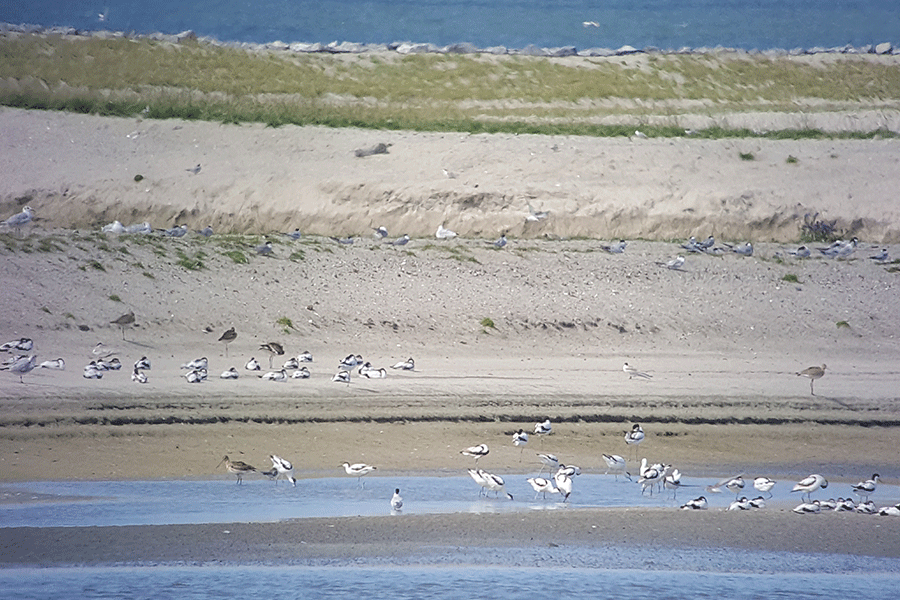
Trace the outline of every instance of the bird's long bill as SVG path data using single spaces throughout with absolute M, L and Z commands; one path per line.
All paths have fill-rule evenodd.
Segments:
M 220 467 L 223 464 L 228 460 L 228 457 L 225 457 L 217 464 L 216 468 Z

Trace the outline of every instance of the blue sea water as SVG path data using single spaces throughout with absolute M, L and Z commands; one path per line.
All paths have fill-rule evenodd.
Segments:
M 403 41 L 437 44 L 470 43 L 480 48 L 502 46 L 516 50 L 532 44 L 539 47 L 618 48 L 624 45 L 673 49 L 723 46 L 748 49 L 826 48 L 900 42 L 900 13 L 895 0 L 580 0 L 160 0 L 140 3 L 132 0 L 39 0 L 31 2 L 0 1 L 0 22 L 45 26 L 68 26 L 83 30 L 103 29 L 144 34 L 156 32 L 172 34 L 187 30 L 225 42 L 348 42 L 382 44 Z

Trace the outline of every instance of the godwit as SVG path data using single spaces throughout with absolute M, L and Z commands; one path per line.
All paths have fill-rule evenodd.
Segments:
M 237 479 L 237 484 L 241 484 L 243 475 L 252 472 L 256 472 L 256 469 L 252 466 L 241 461 L 231 461 L 226 454 L 217 467 L 224 463 L 228 471 L 236 475 Z
M 284 355 L 284 350 L 282 345 L 276 342 L 270 342 L 261 345 L 259 349 L 265 351 L 269 353 L 270 364 L 270 368 L 273 368 L 272 363 L 274 356 L 279 355 Z
M 795 374 L 798 376 L 806 377 L 810 379 L 810 385 L 811 395 L 815 395 L 813 388 L 814 381 L 824 376 L 826 367 L 824 363 L 822 367 L 814 366 L 809 367 Z

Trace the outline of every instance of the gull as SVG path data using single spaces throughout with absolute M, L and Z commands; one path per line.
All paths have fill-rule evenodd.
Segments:
M 183 224 L 163 231 L 163 235 L 170 237 L 182 237 L 186 234 L 187 230 L 187 225 Z
M 627 244 L 626 240 L 621 240 L 614 244 L 604 245 L 600 245 L 601 249 L 609 253 L 624 253 L 625 248 Z
M 339 362 L 338 368 L 342 370 L 351 370 L 355 367 L 363 364 L 363 357 L 360 355 L 356 355 L 350 354 Z
M 267 240 L 265 243 L 260 245 L 255 248 L 256 253 L 262 256 L 269 256 L 272 254 L 273 250 L 272 246 L 272 242 Z
M 191 168 L 185 169 L 186 171 L 191 173 L 195 175 L 199 173 L 201 169 L 201 164 L 198 163 L 197 165 Z
M 810 250 L 806 245 L 801 245 L 795 250 L 788 250 L 788 254 L 800 259 L 804 258 L 808 258 L 810 255 Z
M 685 263 L 684 256 L 678 255 L 665 263 L 666 268 L 673 270 L 680 270 Z
M 552 473 L 553 469 L 559 469 L 559 463 L 558 459 L 555 455 L 551 454 L 546 454 L 538 453 L 537 455 L 542 463 L 542 467 L 539 475 L 543 472 L 544 468 L 548 468 L 548 472 Z
M 96 362 L 92 360 L 89 364 L 84 367 L 83 372 L 83 377 L 87 379 L 101 379 L 103 376 L 104 370 L 97 367 Z
M 868 500 L 869 497 L 875 490 L 880 477 L 877 473 L 872 476 L 872 478 L 858 483 L 852 486 L 853 493 L 862 497 L 863 495 Z
M 105 225 L 101 228 L 101 233 L 106 233 L 121 234 L 126 232 L 125 228 L 121 222 L 115 219 L 112 223 Z
M 403 246 L 407 244 L 410 240 L 410 236 L 408 234 L 404 234 L 404 235 L 396 239 L 392 242 L 387 242 L 390 244 L 396 246 Z
M 301 353 L 297 356 L 298 362 L 302 363 L 309 362 L 313 362 L 313 357 L 310 351 L 305 351 Z
M 208 360 L 206 357 L 202 357 L 181 365 L 181 369 L 195 370 L 208 368 Z
M 302 237 L 302 233 L 299 228 L 295 228 L 295 230 L 284 234 L 285 235 L 289 238 L 294 241 L 298 240 Z
M 400 494 L 400 489 L 395 487 L 395 491 L 391 499 L 390 504 L 392 511 L 401 511 L 403 504 L 403 500 Z
M 299 368 L 299 362 L 295 357 L 291 357 L 282 365 L 282 369 L 287 370 L 295 370 Z
M 297 379 L 306 379 L 310 378 L 311 374 L 307 367 L 303 366 L 295 371 L 292 375 L 292 378 Z
M 284 350 L 282 345 L 276 342 L 269 342 L 264 344 L 260 345 L 260 350 L 263 350 L 269 353 L 270 364 L 270 368 L 272 368 L 272 363 L 274 356 L 279 355 L 284 355 Z
M 219 379 L 238 379 L 239 375 L 238 371 L 232 366 L 227 370 L 222 372 Z
M 261 370 L 261 367 L 259 363 L 255 358 L 251 357 L 251 359 L 246 363 L 245 368 L 246 370 L 257 371 Z
M 23 337 L 0 345 L 0 351 L 9 352 L 14 351 L 12 350 L 23 352 L 30 352 L 33 348 L 33 339 Z
M 634 135 L 635 138 L 642 139 L 647 139 L 647 135 L 642 132 L 638 130 L 635 130 Z
M 736 246 L 732 245 L 726 243 L 725 245 L 733 251 L 731 252 L 737 253 L 744 256 L 752 256 L 753 252 L 753 245 L 749 242 L 744 243 L 746 244 Z
M 374 229 L 374 236 L 379 239 L 383 239 L 387 238 L 389 234 L 387 229 L 382 226 Z
M 825 363 L 820 367 L 814 365 L 795 374 L 798 376 L 806 377 L 810 379 L 810 385 L 811 395 L 815 395 L 813 388 L 814 381 L 824 376 L 826 368 Z
M 460 454 L 467 456 L 474 457 L 476 465 L 480 458 L 485 456 L 490 452 L 489 447 L 485 444 L 480 444 L 478 445 L 469 447 L 465 449 L 460 451 Z
M 495 247 L 499 249 L 500 249 L 504 248 L 507 244 L 508 243 L 505 232 L 501 234 L 500 238 L 493 242 L 492 242 Z
M 131 376 L 132 381 L 143 384 L 147 383 L 148 379 L 146 375 L 136 368 L 135 367 Z
M 804 493 L 809 501 L 810 495 L 815 490 L 827 488 L 828 482 L 822 475 L 816 474 L 811 474 L 796 484 L 791 491 L 794 492 L 802 491 L 801 498 Z
M 345 461 L 341 466 L 343 467 L 347 475 L 353 476 L 357 476 L 358 480 L 358 485 L 363 485 L 360 478 L 377 469 L 376 467 L 368 465 L 364 463 L 359 463 L 351 464 Z
M 277 371 L 271 371 L 259 376 L 261 379 L 271 381 L 280 382 L 284 382 L 288 379 L 285 371 L 286 370 L 282 369 Z
M 415 364 L 414 359 L 410 357 L 405 361 L 396 363 L 391 367 L 392 369 L 409 370 L 411 371 L 415 369 Z
M 750 510 L 752 507 L 748 498 L 746 497 L 742 497 L 730 503 L 729 507 L 727 509 L 728 511 L 739 510 Z
M 484 486 L 487 490 L 495 492 L 498 496 L 500 492 L 504 493 L 509 500 L 514 500 L 513 496 L 505 490 L 505 482 L 500 476 L 481 470 L 481 474 L 484 479 Z
M 700 496 L 700 497 L 690 500 L 680 507 L 683 510 L 708 510 L 708 501 L 704 496 Z
M 457 237 L 457 233 L 451 230 L 444 227 L 443 223 L 441 223 L 438 228 L 436 232 L 436 239 L 452 239 Z
M 626 460 L 621 456 L 617 455 L 603 454 L 602 456 L 608 467 L 606 473 L 607 474 L 612 471 L 618 481 L 618 474 L 623 474 L 630 481 L 632 480 L 630 475 L 626 470 Z
M 20 228 L 33 220 L 34 210 L 29 206 L 25 206 L 22 211 L 11 216 L 2 222 L 2 225 L 19 230 Z
M 815 514 L 820 512 L 821 508 L 818 500 L 813 502 L 805 502 L 793 508 L 792 512 L 799 514 Z
M 381 378 L 386 378 L 386 370 L 383 368 L 375 368 L 371 366 L 371 363 L 367 362 L 359 368 L 358 372 L 360 376 L 370 379 Z
M 526 480 L 536 492 L 535 497 L 536 500 L 539 494 L 543 494 L 544 499 L 546 499 L 546 493 L 560 493 L 558 489 L 554 487 L 552 482 L 546 479 L 539 477 L 529 478 Z
M 573 480 L 565 471 L 559 471 L 554 475 L 554 479 L 558 491 L 563 497 L 563 501 L 567 502 L 573 488 Z M 511 495 L 509 499 L 512 499 Z
M 26 356 L 21 356 L 8 366 L 4 366 L 3 368 L 19 375 L 21 383 L 24 383 L 23 376 L 33 370 L 36 365 L 36 355 L 30 355 Z
M 207 225 L 206 227 L 196 232 L 200 235 L 204 237 L 208 237 L 212 236 L 214 232 L 212 227 L 211 225 Z
M 593 21 L 584 21 L 582 24 L 584 28 L 592 27 L 596 28 L 600 26 L 599 22 Z
M 878 262 L 885 262 L 889 261 L 889 257 L 888 250 L 884 247 L 878 254 L 869 257 L 869 258 Z
M 521 448 L 520 453 L 520 463 L 521 461 L 521 455 L 524 451 L 524 447 L 528 442 L 528 434 L 523 429 L 519 429 L 518 432 L 514 433 L 512 437 L 512 442 L 514 446 Z
M 623 371 L 629 375 L 629 379 L 632 379 L 633 377 L 652 378 L 652 375 L 640 371 L 635 367 L 630 365 L 626 361 L 623 366 Z
M 755 478 L 753 482 L 754 488 L 763 493 L 768 493 L 770 498 L 772 497 L 771 490 L 777 482 L 767 477 L 760 476 Z
M 535 222 L 543 220 L 549 216 L 549 211 L 535 211 L 529 202 L 528 207 L 529 213 L 526 217 L 526 221 Z
M 40 363 L 39 367 L 53 370 L 65 370 L 65 362 L 63 358 L 59 358 L 52 360 L 44 361 Z
M 237 484 L 241 484 L 243 475 L 253 472 L 256 472 L 256 468 L 246 463 L 239 461 L 231 461 L 226 454 L 217 467 L 224 463 L 227 470 L 237 476 Z
M 540 435 L 549 435 L 552 431 L 552 425 L 549 418 L 541 423 L 536 423 L 534 427 L 534 433 Z
M 270 455 L 270 459 L 272 462 L 273 468 L 276 472 L 274 479 L 277 485 L 278 476 L 284 475 L 287 480 L 291 482 L 294 487 L 296 487 L 296 480 L 294 476 L 294 469 L 292 464 L 287 460 L 276 455 Z
M 336 382 L 349 384 L 351 381 L 350 372 L 346 370 L 339 370 L 331 379 L 332 382 Z
M 228 355 L 228 344 L 236 339 L 237 334 L 233 326 L 221 335 L 218 341 L 224 342 L 226 354 L 226 358 Z

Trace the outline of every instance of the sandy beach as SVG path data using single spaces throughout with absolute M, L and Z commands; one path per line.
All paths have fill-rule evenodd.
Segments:
M 0 342 L 31 337 L 38 362 L 62 357 L 66 369 L 0 374 L 0 482 L 121 479 L 220 478 L 224 486 L 234 480 L 217 464 L 224 454 L 263 466 L 272 452 L 291 459 L 300 478 L 339 475 L 341 461 L 378 464 L 381 474 L 455 474 L 469 466 L 458 450 L 482 442 L 492 446 L 485 465 L 505 475 L 528 472 L 509 436 L 549 417 L 555 432 L 527 452 L 550 451 L 592 473 L 603 473 L 602 453 L 628 454 L 622 434 L 638 421 L 648 433 L 638 456 L 669 463 L 694 476 L 765 473 L 788 484 L 817 471 L 841 488 L 879 472 L 885 482 L 897 483 L 900 361 L 898 273 L 900 214 L 895 190 L 898 141 L 598 139 L 432 134 L 123 119 L 1 109 L 0 122 L 0 218 L 32 206 L 36 217 L 25 229 L 0 231 Z M 830 514 L 815 522 L 779 509 L 738 520 L 723 512 L 577 510 L 562 514 L 452 515 L 305 520 L 281 524 L 229 524 L 240 545 L 215 543 L 221 525 L 117 528 L 0 529 L 5 564 L 84 564 L 196 561 L 273 562 L 305 558 L 415 555 L 425 539 L 437 546 L 598 544 L 592 525 L 604 527 L 603 546 L 616 547 L 642 531 L 668 547 L 747 548 L 896 558 L 900 519 Z M 804 216 L 816 213 L 860 242 L 849 258 L 825 258 L 813 243 L 810 259 L 795 259 Z M 306 350 L 314 356 L 309 380 L 263 381 L 270 356 L 259 348 L 272 341 L 284 346 L 273 367 Z M 340 359 L 356 353 L 387 371 L 386 378 L 332 383 Z M 113 220 L 190 229 L 183 238 L 100 233 Z M 81 376 L 100 342 L 124 365 L 94 381 Z M 180 366 L 202 356 L 209 361 L 209 381 L 189 385 Z M 721 254 L 688 253 L 681 243 L 714 234 Z M 131 365 L 144 355 L 153 362 L 146 385 L 131 382 Z M 413 239 L 405 246 L 390 245 L 372 235 L 379 226 Z M 827 364 L 813 396 L 801 369 Z M 353 150 L 389 143 L 388 153 L 358 158 Z M 723 245 L 753 241 L 753 256 L 740 256 Z M 627 360 L 653 377 L 630 379 L 621 367 Z M 460 234 L 453 240 L 434 239 L 440 224 Z M 122 329 L 111 322 L 131 310 L 136 322 Z M 625 253 L 608 253 L 602 247 L 625 238 Z M 217 339 L 232 326 L 239 335 L 227 347 Z M 233 365 L 241 378 L 227 382 L 218 375 Z M 389 368 L 413 356 L 414 372 Z M 255 251 L 267 238 L 274 244 L 270 257 Z M 260 374 L 244 370 L 251 357 L 263 364 Z M 666 269 L 668 259 L 685 256 L 682 269 Z M 491 244 L 505 231 L 509 242 L 502 250 Z M 216 233 L 208 238 L 195 232 L 209 223 Z M 529 207 L 550 216 L 529 221 Z M 538 534 L 521 537 L 520 520 Z M 304 235 L 293 241 L 283 234 L 299 228 Z M 870 259 L 884 247 L 890 260 Z

